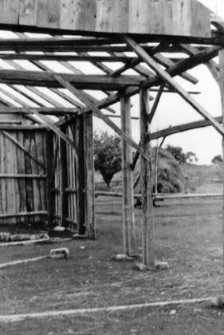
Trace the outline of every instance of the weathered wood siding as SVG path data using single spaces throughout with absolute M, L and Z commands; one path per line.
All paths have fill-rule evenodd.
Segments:
M 0 23 L 7 24 L 35 26 L 44 28 L 65 29 L 77 31 L 84 31 L 116 33 L 131 33 L 154 34 L 176 35 L 204 37 L 210 36 L 210 31 L 209 10 L 196 0 L 12 0 L 0 0 Z
M 26 222 L 32 223 L 46 220 L 47 216 L 46 207 L 46 171 L 44 167 L 46 166 L 46 130 L 8 130 L 6 131 L 0 131 L 0 224 L 12 224 Z M 30 155 L 25 152 L 26 149 Z M 25 150 L 21 149 L 22 146 Z
M 87 233 L 90 238 L 95 238 L 94 213 L 94 200 L 93 155 L 92 122 L 92 115 L 81 115 L 72 120 L 60 129 L 72 140 L 76 147 L 75 149 L 52 133 L 53 138 L 52 163 L 53 161 L 52 178 L 53 182 L 49 193 L 54 194 L 54 202 L 53 211 L 50 216 L 54 219 L 57 224 L 70 227 L 81 234 Z

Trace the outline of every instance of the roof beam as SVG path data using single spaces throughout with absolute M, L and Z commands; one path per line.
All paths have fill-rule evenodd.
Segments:
M 146 160 L 150 161 L 150 157 L 144 152 L 134 140 L 123 131 L 112 121 L 100 111 L 96 104 L 92 103 L 91 101 L 87 99 L 85 95 L 83 95 L 81 91 L 78 90 L 62 77 L 58 74 L 54 74 L 56 80 L 57 80 L 67 89 L 73 94 L 79 98 L 82 102 L 88 106 L 95 116 L 102 120 L 120 136 L 131 146 L 137 150 Z
M 176 64 L 167 68 L 167 73 L 172 77 L 176 76 L 180 74 L 184 71 L 190 70 L 196 66 L 217 56 L 219 50 L 223 48 L 220 46 L 216 46 L 214 47 L 210 47 L 205 50 L 199 52 L 199 53 Z M 120 99 L 120 93 L 116 93 L 103 99 L 97 103 L 97 107 L 101 109 L 109 106 L 119 101 Z M 144 88 L 150 88 L 154 86 L 159 86 L 164 81 L 156 74 L 152 76 L 142 84 Z M 125 94 L 128 96 L 132 96 L 138 93 L 139 88 L 132 87 L 125 90 Z M 90 111 L 89 107 L 85 107 L 78 112 L 83 113 Z M 61 124 L 68 122 L 63 120 L 58 122 Z
M 224 129 L 206 110 L 195 100 L 176 82 L 173 79 L 168 73 L 159 67 L 157 63 L 153 60 L 153 58 L 148 55 L 133 39 L 128 36 L 124 36 L 124 38 L 128 45 L 130 45 L 133 49 L 138 55 L 140 57 L 151 67 L 164 82 L 166 82 L 178 92 L 183 99 L 187 102 L 202 116 L 206 119 L 210 121 L 214 128 L 223 136 L 224 136 Z
M 115 78 L 107 75 L 86 75 L 66 74 L 62 73 L 64 74 L 60 74 L 66 81 L 70 82 L 75 86 L 81 89 L 104 90 L 104 89 L 111 90 L 118 90 L 124 88 L 128 86 L 138 86 L 143 83 L 145 78 L 138 76 L 123 75 Z M 8 84 L 18 84 L 30 86 L 39 86 L 60 88 L 62 86 L 59 82 L 54 79 L 54 73 L 50 72 L 27 71 L 11 70 L 0 70 L 0 82 Z
M 86 62 L 120 62 L 127 63 L 132 61 L 136 61 L 138 59 L 137 57 L 123 56 L 101 56 L 81 55 L 77 55 L 71 54 L 67 55 L 51 54 L 38 54 L 16 53 L 0 53 L 0 59 L 5 60 L 17 60 L 38 61 L 65 61 Z
M 183 132 L 196 129 L 212 126 L 212 123 L 208 120 L 199 120 L 201 121 L 197 121 L 189 123 L 179 125 L 158 131 L 150 134 L 150 140 L 153 140 L 169 136 L 182 132 Z M 222 123 L 222 117 L 220 116 L 221 117 L 216 117 L 214 118 L 217 122 Z

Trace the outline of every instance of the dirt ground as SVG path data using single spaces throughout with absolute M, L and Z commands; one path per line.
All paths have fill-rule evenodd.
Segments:
M 140 272 L 134 269 L 134 262 L 116 262 L 111 259 L 115 254 L 122 253 L 122 212 L 121 201 L 117 199 L 97 197 L 96 217 L 98 237 L 95 241 L 83 241 L 79 240 L 53 244 L 1 248 L 1 263 L 14 260 L 40 256 L 48 254 L 51 248 L 66 247 L 70 250 L 70 256 L 68 260 L 56 260 L 46 259 L 33 263 L 5 268 L 0 271 L 0 314 L 5 315 L 60 310 L 140 304 L 159 301 L 214 297 L 223 293 L 223 280 L 221 199 L 167 200 L 162 203 L 160 208 L 155 208 L 155 220 L 156 258 L 161 261 L 167 261 L 171 267 L 167 270 L 157 271 Z M 72 334 L 153 334 L 165 334 L 169 335 L 182 334 L 224 334 L 224 310 L 212 308 L 208 303 L 189 305 L 173 305 L 161 308 L 156 307 L 140 309 L 129 311 L 85 314 L 77 316 L 49 317 L 41 319 L 29 319 L 24 321 L 12 323 L 0 323 L 0 335 L 30 334 L 34 335 L 45 334 L 51 335 Z M 136 229 L 138 253 L 141 254 L 141 210 L 136 208 Z

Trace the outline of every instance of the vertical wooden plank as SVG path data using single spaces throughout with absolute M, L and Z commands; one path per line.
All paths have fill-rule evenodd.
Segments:
M 41 27 L 54 28 L 59 28 L 60 26 L 60 1 L 50 0 L 38 0 L 37 9 L 37 26 Z
M 129 32 L 132 33 L 150 33 L 150 25 L 151 25 L 150 21 L 151 17 L 150 18 L 151 10 L 151 5 L 152 7 L 151 1 L 147 0 L 130 0 L 129 3 Z
M 113 18 L 114 2 L 115 0 L 96 0 L 96 31 L 102 32 L 100 31 L 107 32 L 111 32 L 113 28 L 113 23 L 114 19 Z
M 37 211 L 40 203 L 39 190 L 39 182 L 38 180 L 34 178 L 35 179 L 31 179 L 32 183 L 32 187 L 33 205 L 33 210 L 36 211 Z M 33 131 L 30 135 L 30 151 L 29 151 L 32 155 L 32 156 L 36 158 L 37 157 L 36 146 L 36 133 L 34 132 Z M 39 169 L 36 163 L 31 159 L 30 162 L 31 169 L 33 174 L 39 174 Z M 33 217 L 33 221 L 36 221 L 36 218 Z
M 223 121 L 222 119 L 222 124 L 224 127 L 224 50 L 223 48 L 220 52 L 219 50 L 219 66 L 220 72 L 219 79 L 220 91 L 221 97 L 222 115 Z M 224 194 L 223 196 L 222 212 L 223 236 L 223 267 L 224 265 Z M 222 144 L 223 158 L 224 156 L 224 135 L 222 138 Z M 223 173 L 223 180 L 224 178 L 224 162 L 222 167 Z M 224 193 L 224 181 L 223 183 L 223 195 Z
M 113 27 L 112 31 L 115 32 L 120 33 L 124 32 L 124 33 L 128 32 L 129 24 L 129 0 L 121 0 L 117 1 L 114 1 L 113 18 Z
M 142 238 L 143 260 L 143 264 L 150 266 L 154 266 L 155 261 L 154 250 L 154 228 L 153 205 L 152 191 L 151 174 L 151 165 L 145 158 L 141 156 L 141 181 L 142 203 Z M 151 155 L 150 144 L 148 140 L 149 130 L 148 118 L 149 112 L 149 94 L 147 90 L 140 90 L 140 128 L 142 149 L 149 156 Z
M 123 244 L 124 254 L 128 256 L 132 256 L 136 254 L 135 231 L 134 204 L 133 183 L 133 174 L 131 169 L 132 157 L 132 152 L 131 148 L 123 138 L 122 141 L 122 175 L 123 197 Z M 130 102 L 130 98 L 122 96 L 121 101 L 121 128 L 127 135 L 131 137 L 131 123 Z
M 96 1 L 88 0 L 61 0 L 60 19 L 60 29 L 69 29 L 78 30 L 93 31 L 95 30 L 96 22 Z
M 173 17 L 172 4 L 172 0 L 164 0 L 163 11 L 163 24 L 164 34 L 168 35 L 172 35 L 173 31 Z
M 77 215 L 78 229 L 78 233 L 82 235 L 85 234 L 86 229 L 85 224 L 85 197 L 84 193 L 85 185 L 85 175 L 84 166 L 85 162 L 84 151 L 84 140 L 83 136 L 84 132 L 84 126 L 83 115 L 79 115 L 81 116 L 77 116 L 75 120 L 71 121 L 72 123 L 73 121 L 73 135 L 78 149 L 77 150 L 77 155 L 76 168 L 77 174 L 78 175 L 74 176 L 76 182 L 77 194 Z
M 94 173 L 93 154 L 94 156 L 93 149 L 93 133 L 92 112 L 84 115 L 84 146 L 85 166 L 84 164 L 85 172 L 85 216 L 86 234 L 88 238 L 92 239 L 96 239 L 95 221 L 94 200 L 95 197 L 94 192 Z
M 37 153 L 38 157 L 41 157 L 41 159 L 45 167 L 45 170 L 41 169 L 41 173 L 45 173 L 46 175 L 47 169 L 47 162 L 46 164 L 47 159 L 46 144 L 47 139 L 46 134 L 47 134 L 47 130 L 40 132 L 40 141 L 38 142 L 39 144 L 37 147 Z M 47 210 L 47 190 L 46 186 L 47 180 L 43 180 L 41 185 L 42 185 L 40 190 L 41 202 L 41 210 Z M 53 146 L 52 149 L 53 151 Z
M 69 167 L 67 164 L 67 160 L 66 147 L 67 145 L 65 141 L 61 139 L 60 140 L 60 146 L 61 154 L 60 152 L 61 162 L 61 209 L 62 207 L 61 214 L 61 218 L 63 226 L 67 225 L 66 224 L 66 221 L 65 221 L 68 216 L 68 199 L 67 195 L 65 191 L 67 187 L 67 176 L 68 172 L 67 172 Z M 66 129 L 62 127 L 61 131 L 65 133 L 66 133 Z
M 2 140 L 3 142 L 3 135 L 1 131 L 0 133 L 0 149 L 1 147 L 0 156 L 0 172 L 2 172 L 3 162 L 3 151 L 4 149 L 3 144 Z M 0 213 L 3 214 L 3 190 L 4 188 L 3 179 L 0 178 Z M 2 218 L 0 221 L 1 225 L 3 222 Z
M 46 135 L 46 147 L 47 161 L 46 159 L 47 175 L 46 187 L 47 201 L 48 221 L 48 226 L 52 226 L 54 218 L 55 206 L 55 196 L 52 192 L 53 187 L 55 170 L 54 167 L 54 155 L 56 155 L 56 153 L 54 149 L 53 134 L 51 131 L 48 131 Z
M 1 23 L 14 24 L 18 24 L 19 20 L 19 11 L 20 13 L 19 6 L 20 0 L 15 0 L 11 1 L 7 0 L 0 0 L 0 19 Z
M 20 9 L 19 24 L 24 25 L 36 25 L 37 13 L 37 1 L 39 0 L 20 0 Z
M 78 29 L 78 28 L 81 23 L 81 19 L 80 15 L 82 10 L 82 0 L 62 0 L 61 3 L 60 23 L 60 28 L 63 29 Z
M 192 0 L 173 0 L 172 4 L 173 16 L 173 34 L 176 35 L 181 35 L 186 36 L 186 35 L 190 36 L 191 34 L 192 20 Z
M 22 178 L 18 180 L 19 198 L 19 212 L 26 212 L 26 196 L 25 179 L 22 179 Z M 25 163 L 24 152 L 22 151 L 19 152 L 17 156 L 17 173 L 20 174 L 25 174 Z M 22 131 L 18 131 L 17 134 L 17 139 L 22 145 L 24 142 L 24 134 Z M 20 222 L 22 222 L 25 220 L 22 218 L 21 217 Z
M 19 184 L 19 179 L 16 179 L 15 182 L 15 204 L 16 208 L 15 209 L 15 213 L 19 213 L 20 209 L 20 201 Z M 15 148 L 15 153 L 14 164 L 15 164 L 14 168 L 15 174 L 18 174 L 18 155 L 20 155 L 20 151 L 18 147 Z M 16 131 L 15 134 L 15 139 L 18 140 L 18 131 Z M 20 219 L 18 218 L 16 218 L 16 223 L 19 223 L 20 221 Z
M 164 12 L 163 14 L 164 6 L 164 0 L 150 0 L 151 5 L 150 8 L 150 15 L 149 17 L 148 15 L 148 20 L 150 20 L 150 32 L 152 34 L 163 34 L 164 32 Z
M 26 211 L 29 212 L 30 212 L 34 211 L 33 192 L 33 183 L 31 179 L 27 178 L 25 181 L 26 195 Z M 24 155 L 25 169 L 25 174 L 32 174 L 32 169 L 31 160 L 29 156 L 28 155 Z M 31 140 L 30 132 L 26 131 L 25 133 L 24 131 L 24 147 L 30 152 Z
M 206 8 L 203 4 L 198 1 L 192 1 L 192 18 L 191 35 L 194 36 L 198 36 L 211 37 L 210 18 L 210 14 L 208 8 Z
M 13 173 L 13 154 L 12 149 L 13 151 L 12 144 L 5 136 L 4 141 L 5 155 L 5 159 L 4 164 L 5 162 L 5 172 L 6 174 Z M 12 178 L 6 178 L 6 190 L 7 188 L 6 195 L 6 213 L 13 213 L 14 211 L 14 195 L 13 184 L 14 182 Z

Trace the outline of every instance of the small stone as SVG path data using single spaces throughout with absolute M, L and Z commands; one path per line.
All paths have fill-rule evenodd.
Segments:
M 174 315 L 178 312 L 175 310 L 171 310 L 170 313 L 170 315 Z
M 119 261 L 132 261 L 135 259 L 132 257 L 130 257 L 124 254 L 118 254 L 114 256 L 113 255 L 112 260 Z
M 67 259 L 69 255 L 69 251 L 68 248 L 56 248 L 58 249 L 54 249 L 50 250 L 50 255 L 49 257 L 53 259 L 63 259 L 61 258 Z
M 65 231 L 65 227 L 61 226 L 58 226 L 54 227 L 53 231 L 57 232 L 61 232 Z
M 156 261 L 155 263 L 155 267 L 160 270 L 162 270 L 169 269 L 169 265 L 168 262 L 162 262 Z
M 84 246 L 80 246 L 80 248 L 78 249 L 84 250 L 87 248 Z
M 224 296 L 221 296 L 217 297 L 211 300 L 211 304 L 213 307 L 220 308 L 224 308 Z
M 134 268 L 140 271 L 147 271 L 151 269 L 146 265 L 142 263 L 136 263 Z

